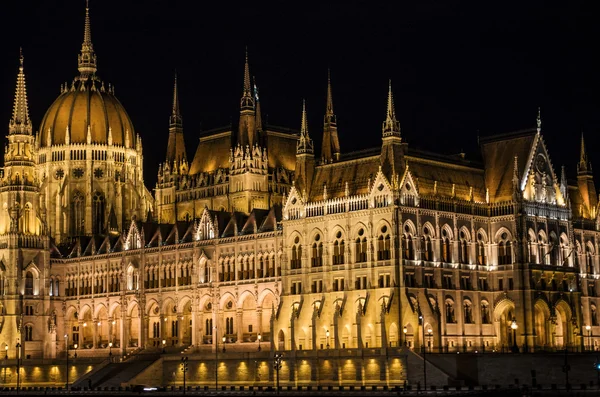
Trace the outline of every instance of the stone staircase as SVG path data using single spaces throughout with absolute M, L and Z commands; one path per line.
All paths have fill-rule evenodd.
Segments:
M 125 362 L 111 363 L 104 367 L 91 377 L 93 388 L 118 387 L 125 384 L 153 363 L 160 358 L 160 354 L 137 354 Z M 82 384 L 76 386 L 88 387 L 87 380 Z

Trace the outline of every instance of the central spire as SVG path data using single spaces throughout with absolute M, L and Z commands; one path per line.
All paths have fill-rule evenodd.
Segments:
M 244 79 L 243 94 L 241 100 L 241 110 L 254 110 L 255 103 L 251 87 L 249 67 L 248 56 L 248 52 L 246 48 L 245 62 Z
M 94 74 L 97 70 L 97 62 L 96 56 L 93 49 L 93 45 L 91 39 L 91 26 L 89 12 L 89 0 L 86 0 L 86 9 L 84 31 L 84 39 L 82 44 L 81 53 L 78 57 L 78 69 L 82 76 L 86 77 Z
M 396 118 L 393 99 L 391 79 L 390 78 L 389 83 L 387 106 L 387 110 L 386 119 L 383 124 L 383 137 L 400 136 L 400 125 Z
M 335 115 L 333 111 L 332 92 L 331 85 L 330 71 L 328 68 L 328 74 L 327 97 L 327 102 L 326 107 L 325 122 L 334 125 L 336 124 L 336 119 Z
M 340 157 L 340 147 L 337 129 L 336 117 L 333 111 L 332 91 L 331 84 L 330 72 L 328 69 L 327 96 L 326 110 L 324 118 L 324 124 L 322 145 L 321 158 L 324 163 L 330 163 L 334 161 L 339 161 Z
M 24 58 L 21 49 L 20 52 L 20 62 L 16 88 L 15 98 L 12 117 L 9 123 L 9 134 L 32 134 L 32 130 L 31 121 L 29 117 L 26 86 L 24 71 Z
M 182 126 L 182 119 L 180 111 L 178 92 L 177 73 L 175 73 L 174 84 L 173 99 L 172 114 L 170 118 L 170 126 Z

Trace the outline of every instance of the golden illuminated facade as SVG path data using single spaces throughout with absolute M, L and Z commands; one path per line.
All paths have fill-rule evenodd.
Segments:
M 341 150 L 329 79 L 321 156 L 316 156 L 303 104 L 300 132 L 262 124 L 258 89 L 251 84 L 247 55 L 238 127 L 204 132 L 190 163 L 186 153 L 176 77 L 165 161 L 160 165 L 154 198 L 143 183 L 142 143 L 111 85 L 105 86 L 96 75 L 96 56 L 92 48 L 89 15 L 86 10 L 84 41 L 79 59 L 79 74 L 47 110 L 38 133 L 34 137 L 28 109 L 22 56 L 0 183 L 0 305 L 0 350 L 21 340 L 24 356 L 49 358 L 64 355 L 65 341 L 82 356 L 105 355 L 112 342 L 112 354 L 177 346 L 191 352 L 214 351 L 223 336 L 230 351 L 282 350 L 299 351 L 366 349 L 428 346 L 443 351 L 503 350 L 513 346 L 530 352 L 568 347 L 596 349 L 600 340 L 598 280 L 599 204 L 583 139 L 576 184 L 568 185 L 564 169 L 557 177 L 542 135 L 539 115 L 536 129 L 480 139 L 483 162 L 414 150 L 402 139 L 390 82 L 381 148 L 344 154 Z

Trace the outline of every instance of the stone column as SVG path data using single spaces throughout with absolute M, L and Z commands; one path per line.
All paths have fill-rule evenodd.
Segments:
M 149 324 L 149 320 L 150 320 L 149 316 L 142 313 L 143 317 L 143 326 L 141 330 L 140 345 L 140 347 L 148 347 L 148 342 Z
M 98 346 L 98 328 L 99 328 L 97 319 L 95 318 L 92 319 L 92 324 L 91 324 L 93 332 L 93 349 L 96 349 Z
M 200 335 L 200 326 L 199 328 L 197 318 L 198 312 L 196 303 L 192 303 L 191 308 L 191 323 L 192 321 L 191 330 L 191 343 L 194 347 L 199 345 Z
M 173 335 L 177 337 L 177 346 L 181 346 L 183 341 L 182 342 L 183 337 L 182 322 L 182 313 L 177 313 L 176 316 L 177 331 L 177 335 Z
M 238 344 L 242 343 L 243 339 L 243 328 L 244 324 L 242 324 L 242 318 L 243 312 L 240 308 L 236 310 L 237 334 L 237 338 L 236 343 Z

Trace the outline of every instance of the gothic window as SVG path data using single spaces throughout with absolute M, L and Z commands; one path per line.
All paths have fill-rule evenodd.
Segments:
M 389 232 L 387 226 L 383 225 L 380 230 L 380 234 L 378 238 L 378 249 L 377 256 L 378 260 L 389 260 L 391 256 L 390 254 L 391 244 L 391 240 Z
M 84 174 L 84 170 L 81 168 L 77 168 L 73 170 L 73 174 L 74 178 L 78 178 L 76 179 L 82 178 Z
M 454 311 L 454 301 L 451 299 L 446 299 L 445 303 L 446 309 L 446 322 L 449 323 L 455 323 L 456 321 Z
M 64 170 L 59 168 L 55 172 L 55 179 L 59 180 L 64 178 Z
M 127 289 L 131 291 L 131 290 L 135 290 L 139 289 L 138 274 L 137 270 L 132 266 L 129 266 L 128 270 L 127 271 Z
M 591 322 L 593 326 L 598 326 L 597 311 L 597 309 L 595 305 L 593 303 L 590 307 Z
M 322 263 L 323 249 L 323 244 L 320 240 L 321 238 L 319 234 L 318 234 L 314 237 L 314 241 L 312 247 L 311 262 L 311 266 L 314 267 L 320 267 L 324 264 Z
M 593 247 L 592 245 L 589 241 L 586 245 L 586 252 L 585 259 L 586 269 L 586 273 L 590 274 L 594 274 L 593 257 L 594 252 L 593 251 Z
M 553 231 L 550 235 L 550 243 L 548 256 L 549 264 L 555 266 L 561 265 L 558 262 L 558 247 L 557 238 L 554 232 Z
M 483 324 L 490 324 L 491 322 L 489 307 L 489 303 L 485 300 L 484 299 L 481 303 L 481 319 Z
M 32 325 L 26 325 L 25 328 L 24 337 L 25 341 L 32 341 L 33 339 L 33 329 Z
M 447 263 L 452 262 L 450 237 L 448 231 L 445 229 L 443 229 L 441 235 L 442 233 L 442 245 L 441 247 L 442 261 Z
M 487 259 L 485 249 L 485 240 L 484 236 L 481 232 L 477 234 L 477 261 L 478 265 L 487 265 Z
M 424 261 L 432 261 L 433 259 L 433 252 L 432 247 L 431 232 L 429 228 L 426 226 L 423 230 L 423 237 L 422 237 Z
M 34 293 L 34 279 L 33 275 L 31 271 L 27 271 L 25 278 L 25 295 L 33 295 Z
M 300 243 L 300 239 L 298 235 L 294 240 L 294 245 L 292 246 L 291 259 L 290 263 L 291 267 L 291 269 L 300 269 L 301 267 L 302 251 L 302 247 Z M 261 258 L 261 269 L 262 267 L 262 256 Z
M 95 192 L 93 198 L 93 225 L 95 234 L 101 234 L 104 232 L 105 212 L 106 205 L 104 195 L 99 192 Z
M 85 209 L 84 197 L 82 193 L 76 190 L 73 195 L 71 211 L 72 214 L 71 219 L 71 229 L 74 236 L 84 235 L 85 233 L 84 229 L 85 225 L 84 209 Z
M 30 203 L 26 203 L 24 207 L 23 222 L 23 231 L 26 233 L 32 233 L 33 231 L 31 227 L 31 205 Z
M 547 240 L 546 235 L 544 231 L 540 231 L 538 235 L 538 242 L 540 259 L 540 263 L 549 265 L 550 263 L 550 258 L 547 251 L 548 247 L 547 246 Z
M 470 324 L 474 322 L 473 320 L 472 303 L 469 299 L 465 299 L 463 303 L 464 313 L 464 321 L 466 324 Z
M 104 171 L 100 168 L 96 168 L 94 171 L 94 175 L 97 179 L 101 179 L 103 177 L 104 173 Z
M 358 232 L 358 236 L 355 242 L 355 247 L 356 263 L 361 263 L 367 261 L 367 240 L 364 234 L 364 229 L 360 229 Z
M 500 240 L 498 244 L 498 264 L 501 265 L 512 264 L 512 249 L 511 242 L 507 233 L 503 232 L 500 237 Z
M 333 251 L 334 249 L 333 258 L 333 265 L 337 265 L 345 263 L 344 260 L 345 243 L 340 230 L 336 234 L 336 241 L 335 239 L 334 244 Z
M 569 243 L 567 238 L 565 234 L 563 233 L 560 238 L 560 261 L 559 265 L 565 265 L 569 263 L 569 258 L 571 255 L 571 253 L 569 249 Z
M 412 260 L 414 260 L 413 242 L 411 234 L 406 233 L 402 235 L 402 245 L 403 259 Z
M 459 241 L 459 263 L 464 264 L 469 264 L 468 240 L 468 236 L 465 232 L 461 230 L 459 236 L 460 240 Z
M 226 320 L 226 330 L 225 334 L 227 335 L 231 335 L 234 334 L 234 328 L 233 317 L 227 317 Z

